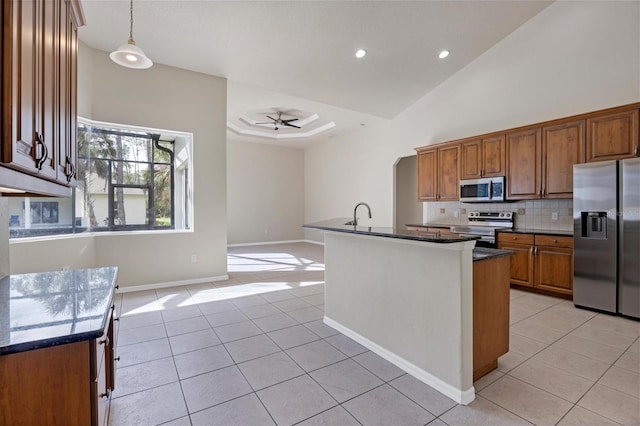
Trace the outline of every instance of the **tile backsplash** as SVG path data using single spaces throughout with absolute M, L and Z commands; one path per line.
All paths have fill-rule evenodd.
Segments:
M 445 202 L 424 202 L 423 218 L 425 223 L 467 224 L 468 213 L 472 211 L 491 212 L 511 211 L 516 213 L 514 227 L 530 229 L 573 231 L 573 199 L 544 199 L 500 203 L 477 203 Z M 557 220 L 554 220 L 554 213 L 557 213 Z

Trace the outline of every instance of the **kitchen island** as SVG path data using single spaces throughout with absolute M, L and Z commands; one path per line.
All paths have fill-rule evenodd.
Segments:
M 0 425 L 32 425 L 36 424 L 95 425 L 106 424 L 108 414 L 110 393 L 114 387 L 114 356 L 115 344 L 113 299 L 116 286 L 117 267 L 102 268 L 10 275 L 0 280 L 0 384 Z
M 508 350 L 508 256 L 509 252 L 486 250 L 476 251 L 475 259 L 479 263 L 499 261 L 489 282 L 494 282 L 497 277 L 500 289 L 495 300 L 491 300 L 494 289 L 487 287 L 482 313 L 488 309 L 498 313 L 499 336 L 492 335 L 493 325 L 488 326 L 489 337 L 474 337 L 479 320 L 474 318 L 475 297 L 474 290 L 474 249 L 476 237 L 465 237 L 401 229 L 344 225 L 350 220 L 341 218 L 305 225 L 306 228 L 325 230 L 325 323 L 360 343 L 366 347 L 457 402 L 465 405 L 475 398 L 473 384 L 474 376 L 485 374 L 497 365 L 497 357 Z M 483 349 L 489 357 L 475 355 L 476 343 L 487 342 L 488 348 Z M 484 365 L 476 365 L 476 357 Z M 476 285 L 476 290 L 483 290 L 481 285 Z

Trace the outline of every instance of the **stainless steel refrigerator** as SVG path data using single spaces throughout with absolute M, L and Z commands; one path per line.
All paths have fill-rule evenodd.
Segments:
M 640 318 L 640 157 L 618 161 L 606 161 L 574 165 L 574 280 L 573 299 L 576 306 L 590 308 L 636 318 Z

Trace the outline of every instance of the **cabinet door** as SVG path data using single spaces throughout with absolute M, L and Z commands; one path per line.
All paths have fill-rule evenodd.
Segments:
M 572 294 L 573 280 L 573 249 L 544 246 L 536 246 L 536 252 L 535 287 L 546 290 L 567 294 Z
M 57 179 L 58 136 L 57 133 L 58 127 L 56 122 L 59 110 L 58 105 L 58 83 L 59 75 L 57 58 L 58 44 L 56 39 L 58 31 L 58 17 L 59 1 L 38 1 L 40 8 L 39 12 L 41 20 L 40 31 L 38 35 L 40 39 L 38 55 L 40 59 L 39 95 L 35 97 L 39 105 L 37 109 L 39 117 L 36 121 L 36 129 L 40 134 L 46 149 L 47 158 L 39 169 L 39 175 L 53 180 Z
M 40 19 L 39 12 L 40 6 L 39 2 L 23 1 L 18 2 L 10 1 L 3 1 L 2 8 L 4 27 L 11 30 L 9 39 L 4 36 L 2 50 L 3 71 L 5 74 L 3 84 L 3 111 L 2 148 L 0 153 L 2 163 L 27 171 L 33 172 L 37 170 L 34 156 L 41 157 L 44 152 L 44 147 L 40 142 L 36 143 L 36 130 L 36 120 L 38 116 L 38 103 L 34 101 L 38 93 L 40 74 L 38 70 L 41 58 L 37 55 L 40 41 L 38 27 Z M 8 114 L 11 119 L 11 125 L 4 122 Z
M 456 145 L 449 147 L 438 148 L 438 190 L 437 199 L 440 201 L 450 201 L 459 199 L 459 145 Z
M 573 165 L 585 162 L 585 120 L 580 120 L 573 122 L 543 128 L 542 138 L 543 142 L 543 174 L 542 193 L 544 198 L 572 198 L 573 192 Z
M 514 255 L 510 257 L 510 283 L 531 287 L 534 285 L 534 261 L 533 256 L 534 248 L 533 244 L 521 244 L 515 243 L 501 242 L 497 245 L 499 249 L 512 251 Z
M 638 129 L 639 125 L 639 109 L 632 110 L 609 114 L 587 119 L 587 148 L 586 150 L 587 162 L 621 159 L 640 155 L 638 151 L 639 135 Z
M 482 143 L 480 139 L 475 141 L 462 143 L 460 148 L 461 162 L 461 179 L 474 179 L 482 177 Z
M 58 34 L 59 46 L 57 54 L 59 66 L 59 86 L 58 97 L 59 113 L 56 120 L 57 130 L 57 162 L 58 180 L 65 185 L 76 186 L 75 172 L 76 160 L 76 112 L 75 108 L 76 98 L 76 81 L 75 77 L 76 67 L 75 59 L 76 55 L 76 29 L 72 18 L 71 6 L 66 2 L 62 2 L 59 11 L 59 30 Z
M 505 176 L 505 140 L 504 135 L 492 138 L 482 140 L 482 168 L 481 173 L 483 177 Z
M 430 150 L 419 152 L 417 156 L 418 158 L 418 201 L 425 201 L 436 200 L 437 192 L 437 149 Z
M 507 180 L 507 199 L 531 199 L 540 198 L 541 194 L 541 129 L 534 129 L 515 133 L 506 134 Z

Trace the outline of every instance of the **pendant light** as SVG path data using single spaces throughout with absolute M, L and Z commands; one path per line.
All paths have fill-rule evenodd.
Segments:
M 133 37 L 133 0 L 130 0 L 130 33 L 128 43 L 119 46 L 117 50 L 113 52 L 109 55 L 114 62 L 124 67 L 136 69 L 146 69 L 151 67 L 153 63 L 144 53 L 140 48 L 136 46 Z

